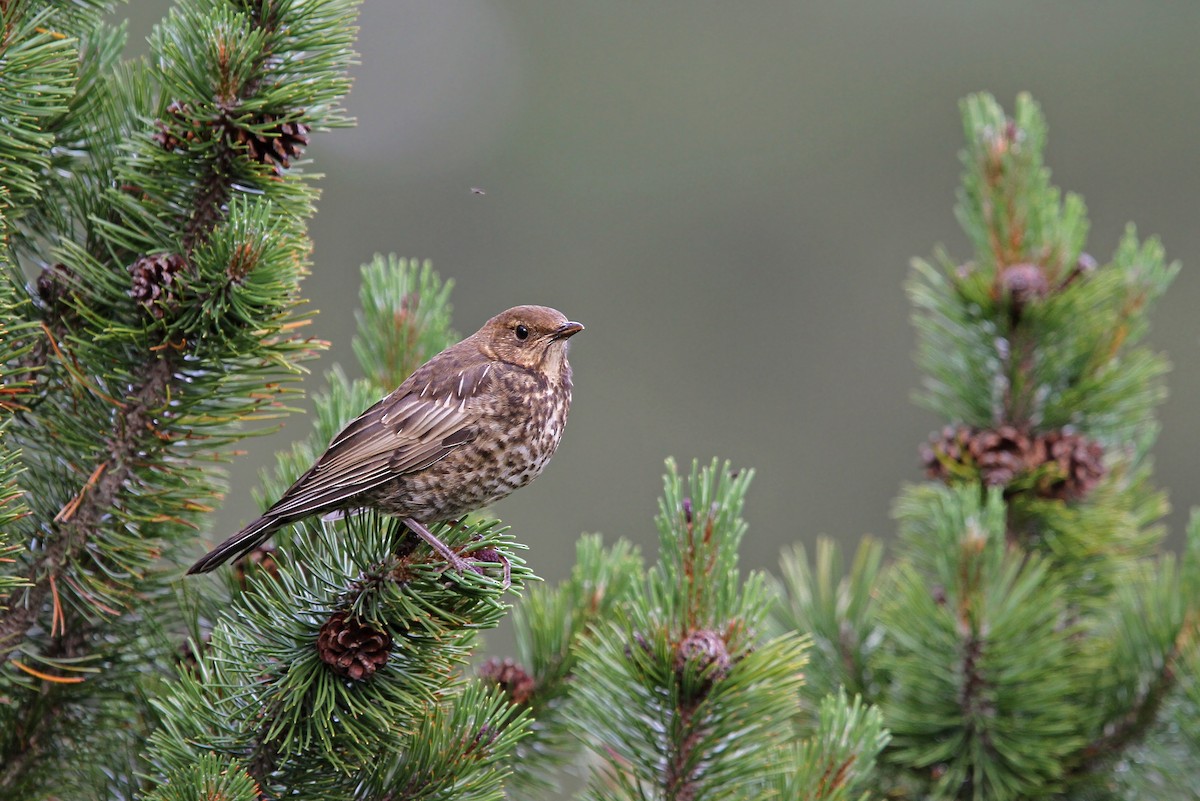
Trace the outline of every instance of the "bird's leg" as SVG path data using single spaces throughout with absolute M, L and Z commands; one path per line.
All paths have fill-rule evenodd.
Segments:
M 455 569 L 459 571 L 468 570 L 482 574 L 480 569 L 471 565 L 454 551 L 438 539 L 421 524 L 411 518 L 407 518 L 402 522 L 424 540 Z M 480 561 L 501 563 L 503 570 L 503 587 L 508 588 L 511 584 L 511 563 L 504 555 L 494 548 L 489 547 L 470 554 Z M 451 520 L 450 524 L 452 528 L 463 525 L 461 520 Z
M 422 539 L 454 569 L 460 572 L 471 570 L 471 566 L 454 551 L 438 539 L 423 525 L 412 518 L 404 518 L 403 523 Z

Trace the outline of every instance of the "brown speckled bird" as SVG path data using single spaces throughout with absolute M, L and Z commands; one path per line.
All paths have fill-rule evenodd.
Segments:
M 456 520 L 525 486 L 541 473 L 560 443 L 571 401 L 571 371 L 567 359 L 568 339 L 585 328 L 552 308 L 520 305 L 495 316 L 474 334 L 434 356 L 390 394 L 347 425 L 312 466 L 265 513 L 195 563 L 188 573 L 206 572 L 257 547 L 281 527 L 308 516 L 369 507 L 403 519 L 407 527 L 431 545 L 454 569 L 465 570 L 468 564 L 427 530 L 426 524 Z

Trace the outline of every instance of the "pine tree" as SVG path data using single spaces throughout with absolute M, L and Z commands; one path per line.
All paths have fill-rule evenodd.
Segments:
M 1193 515 L 1182 560 L 1162 551 L 1165 495 L 1152 486 L 1147 452 L 1158 430 L 1152 412 L 1164 396 L 1165 360 L 1141 345 L 1151 304 L 1167 287 L 1179 268 L 1165 263 L 1161 245 L 1127 230 L 1110 262 L 1102 265 L 1083 251 L 1088 226 L 1082 199 L 1052 187 L 1042 157 L 1047 129 L 1037 105 L 1022 94 L 1011 118 L 986 94 L 962 103 L 967 144 L 957 215 L 974 247 L 973 259 L 961 265 L 940 253 L 935 264 L 917 260 L 908 286 L 918 333 L 918 362 L 927 375 L 919 400 L 948 421 L 921 450 L 930 482 L 905 488 L 894 507 L 901 534 L 894 561 L 885 564 L 883 547 L 869 540 L 860 547 L 848 572 L 835 545 L 821 541 L 812 560 L 799 547 L 782 562 L 787 594 L 776 615 L 783 628 L 812 632 L 815 647 L 804 694 L 810 704 L 830 688 L 843 687 L 880 706 L 893 737 L 883 757 L 885 781 L 877 788 L 891 797 L 995 800 L 1057 796 L 1077 798 L 1193 798 L 1200 783 L 1200 727 L 1197 700 L 1200 521 Z
M 685 479 L 670 460 L 657 520 L 660 557 L 649 569 L 623 540 L 606 550 L 597 536 L 582 539 L 572 577 L 555 589 L 534 589 L 516 608 L 519 658 L 485 663 L 481 675 L 504 689 L 514 707 L 532 712 L 531 733 L 519 744 L 512 786 L 520 799 L 561 793 L 566 766 L 589 765 L 583 799 L 809 799 L 816 801 L 863 798 L 875 779 L 875 758 L 888 740 L 879 711 L 836 691 L 824 695 L 815 709 L 802 709 L 799 691 L 805 680 L 807 640 L 795 631 L 769 636 L 766 622 L 775 588 L 763 572 L 741 577 L 736 555 L 747 526 L 740 514 L 753 471 L 735 471 L 715 461 L 702 469 L 695 463 Z
M 145 702 L 177 657 L 170 633 L 185 620 L 176 585 L 181 551 L 194 552 L 198 528 L 218 501 L 221 484 L 214 465 L 230 453 L 228 446 L 283 412 L 303 362 L 322 346 L 300 333 L 307 320 L 298 292 L 311 249 L 304 230 L 317 193 L 302 166 L 309 132 L 348 124 L 337 103 L 347 88 L 355 5 L 347 0 L 185 0 L 154 30 L 149 60 L 121 62 L 125 28 L 105 22 L 115 2 L 12 2 L 1 3 L 0 190 L 4 230 L 0 355 L 4 376 L 0 485 L 5 503 L 0 589 L 0 797 L 130 797 L 138 787 L 150 714 Z
M 879 714 L 842 695 L 826 696 L 817 715 L 803 715 L 797 702 L 803 679 L 805 641 L 795 631 L 764 637 L 771 590 L 765 574 L 755 572 L 742 581 L 737 564 L 738 547 L 747 527 L 740 514 L 752 471 L 731 471 L 729 465 L 693 469 L 685 485 L 670 462 L 658 518 L 660 558 L 630 598 L 625 615 L 594 628 L 595 636 L 583 640 L 578 677 L 577 725 L 603 759 L 592 774 L 586 798 L 659 798 L 671 800 L 777 798 L 835 799 L 854 797 L 872 774 L 874 758 L 886 740 Z

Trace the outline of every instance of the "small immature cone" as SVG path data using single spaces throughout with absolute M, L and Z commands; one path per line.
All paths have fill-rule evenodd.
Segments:
M 1080 254 L 1074 266 L 1060 284 L 1059 289 L 1064 289 L 1078 279 L 1088 276 L 1096 272 L 1099 266 L 1095 258 L 1085 252 Z
M 732 660 L 724 640 L 717 632 L 707 629 L 700 629 L 691 632 L 677 645 L 675 657 L 675 669 L 677 677 L 681 682 L 688 673 L 703 677 L 701 685 L 695 689 L 701 697 L 711 691 L 713 685 L 727 676 L 731 668 Z
M 1019 320 L 1025 307 L 1046 297 L 1050 290 L 1050 285 L 1045 273 L 1041 267 L 1035 264 L 1023 263 L 1004 267 L 999 276 L 1001 285 L 1011 301 L 1010 316 L 1014 324 Z

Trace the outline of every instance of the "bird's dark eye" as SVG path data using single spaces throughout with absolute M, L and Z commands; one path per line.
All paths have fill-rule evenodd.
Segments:
M 529 332 L 528 328 L 524 325 L 517 325 L 515 329 L 515 334 L 518 339 L 523 341 L 527 339 Z

